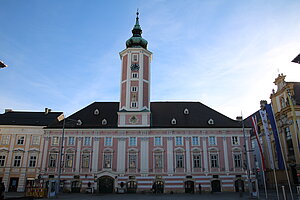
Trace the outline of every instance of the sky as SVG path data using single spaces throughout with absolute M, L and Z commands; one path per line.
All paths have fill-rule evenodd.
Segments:
M 242 114 L 245 118 L 258 110 L 260 100 L 269 100 L 272 89 L 277 89 L 273 82 L 280 72 L 286 75 L 286 81 L 300 81 L 300 65 L 290 61 L 300 53 L 300 25 L 299 20 L 300 0 L 253 0 L 249 1 L 231 0 L 156 0 L 147 1 L 131 0 L 126 1 L 82 0 L 0 0 L 0 58 L 8 67 L 0 70 L 0 114 L 6 109 L 21 111 L 43 111 L 46 107 L 56 111 L 62 111 L 68 116 L 94 102 L 120 101 L 120 85 L 121 63 L 119 53 L 126 48 L 125 43 L 132 35 L 131 31 L 134 26 L 137 8 L 139 9 L 140 24 L 143 31 L 142 35 L 148 42 L 148 50 L 154 53 L 151 65 L 151 101 L 198 101 L 233 119 Z

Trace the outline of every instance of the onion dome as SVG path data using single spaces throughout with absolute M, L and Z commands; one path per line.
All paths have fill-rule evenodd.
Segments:
M 142 35 L 142 30 L 139 24 L 139 16 L 138 18 L 139 12 L 137 12 L 136 22 L 132 31 L 133 36 L 129 39 L 126 42 L 126 46 L 127 48 L 134 47 L 141 47 L 147 49 L 147 46 L 148 42 L 144 39 L 142 38 L 141 33 Z

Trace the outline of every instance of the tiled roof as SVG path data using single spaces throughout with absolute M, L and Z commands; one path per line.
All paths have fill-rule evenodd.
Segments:
M 45 112 L 32 112 L 10 111 L 3 114 L 0 114 L 0 125 L 19 125 L 38 126 L 46 126 L 50 124 L 55 122 L 57 117 L 63 113 L 61 112 L 50 112 L 46 115 Z
M 242 123 L 231 119 L 199 102 L 151 102 L 151 128 L 240 128 Z M 73 120 L 66 120 L 66 128 L 118 128 L 118 117 L 117 113 L 119 110 L 119 102 L 95 102 L 68 117 L 68 118 Z M 48 126 L 48 128 L 62 128 L 62 122 Z M 80 120 L 83 123 L 80 125 L 76 125 L 76 120 Z M 171 122 L 173 118 L 176 120 L 176 124 L 172 124 Z M 106 120 L 107 124 L 101 124 L 104 119 Z

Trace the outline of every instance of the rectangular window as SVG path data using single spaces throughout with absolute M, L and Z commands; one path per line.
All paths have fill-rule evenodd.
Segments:
M 39 145 L 40 141 L 40 137 L 38 136 L 33 136 L 32 139 L 32 145 Z
M 184 166 L 184 158 L 183 153 L 177 153 L 176 156 L 176 168 L 183 168 Z
M 163 168 L 163 162 L 162 155 L 163 157 L 162 152 L 156 152 L 154 155 L 154 160 L 155 168 L 158 169 Z
M 234 164 L 235 168 L 241 168 L 242 166 L 241 154 L 234 154 Z
M 134 86 L 131 87 L 131 92 L 137 92 L 138 91 L 138 87 Z
M 89 137 L 84 137 L 84 146 L 90 146 L 91 144 L 91 138 Z
M 73 167 L 73 163 L 74 155 L 72 154 L 66 154 L 66 158 L 65 165 L 66 168 L 72 168 Z
M 135 137 L 130 137 L 129 140 L 129 146 L 136 146 L 137 144 L 137 138 Z
M 13 166 L 16 167 L 20 167 L 21 165 L 21 156 L 18 155 L 14 157 L 14 162 Z
M 199 144 L 199 137 L 197 136 L 193 136 L 192 139 L 192 145 L 194 146 L 198 146 Z
M 112 167 L 111 163 L 112 159 L 112 157 L 111 153 L 105 153 L 104 156 L 104 160 L 103 164 L 104 164 L 103 168 L 111 168 Z
M 68 145 L 75 145 L 75 137 L 68 137 Z
M 129 156 L 129 168 L 136 168 L 137 167 L 136 164 L 137 158 L 136 153 L 130 153 Z
M 232 138 L 232 145 L 239 145 L 239 140 L 238 136 L 232 136 L 231 140 Z
M 50 154 L 49 157 L 49 165 L 48 166 L 52 168 L 56 167 L 57 154 Z
M 4 155 L 0 155 L 0 167 L 4 167 L 5 165 L 5 160 L 6 156 Z
M 211 162 L 211 168 L 215 168 L 219 167 L 218 160 L 218 154 L 210 154 Z
M 24 145 L 24 143 L 25 137 L 23 136 L 18 136 L 17 143 L 19 145 Z
M 36 165 L 37 156 L 35 155 L 31 155 L 29 161 L 29 167 L 35 167 Z
M 58 136 L 54 136 L 53 138 L 52 136 L 52 145 L 56 145 L 54 146 L 59 145 L 59 137 Z
M 162 144 L 162 138 L 160 137 L 155 137 L 154 140 L 154 145 L 157 146 L 161 146 Z
M 138 62 L 138 54 L 132 54 L 132 62 Z
M 216 145 L 216 137 L 214 136 L 209 136 L 209 145 Z
M 1 144 L 4 145 L 8 145 L 9 143 L 9 135 L 2 135 L 1 140 Z
M 176 139 L 175 141 L 177 146 L 183 145 L 183 140 L 181 136 L 176 136 L 175 140 Z
M 131 106 L 132 108 L 136 108 L 137 106 L 137 102 L 131 102 Z
M 82 168 L 89 168 L 90 159 L 90 155 L 86 153 L 82 155 Z
M 105 144 L 103 145 L 108 146 L 112 146 L 112 137 L 106 137 L 105 140 Z
M 138 73 L 132 73 L 132 78 L 138 78 Z
M 193 167 L 196 168 L 201 168 L 201 155 L 198 153 L 194 153 L 193 156 Z

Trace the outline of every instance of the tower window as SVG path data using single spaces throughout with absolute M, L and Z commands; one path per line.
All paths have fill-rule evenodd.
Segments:
M 137 106 L 137 102 L 131 102 L 131 106 L 132 108 L 136 108 Z
M 133 86 L 131 88 L 132 93 L 133 92 L 137 92 L 138 88 L 139 87 Z
M 138 73 L 132 73 L 132 78 L 138 78 Z
M 133 54 L 132 57 L 132 62 L 138 62 L 138 54 Z

